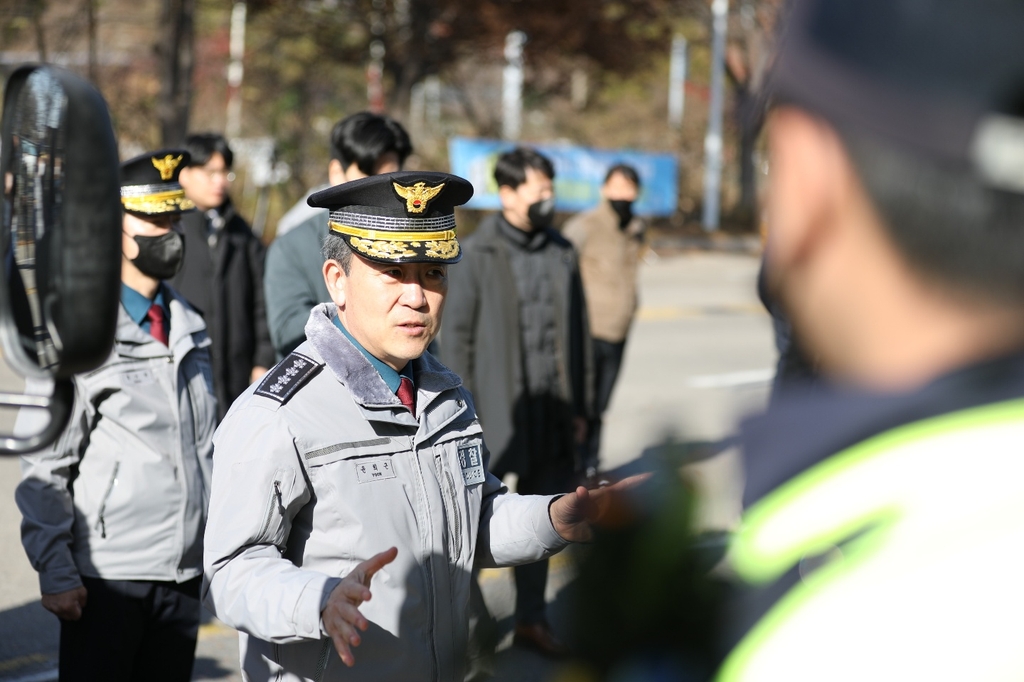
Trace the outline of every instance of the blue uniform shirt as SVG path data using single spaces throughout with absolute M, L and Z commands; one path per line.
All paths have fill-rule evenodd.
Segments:
M 150 323 L 146 316 L 152 304 L 155 303 L 163 309 L 165 322 L 169 332 L 170 314 L 163 291 L 163 285 L 159 286 L 153 300 L 149 299 L 122 282 L 121 293 L 121 302 L 130 318 L 140 326 L 142 330 L 148 334 L 150 330 Z

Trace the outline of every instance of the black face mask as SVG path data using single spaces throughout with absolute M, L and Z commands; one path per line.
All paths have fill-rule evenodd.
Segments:
M 157 237 L 133 236 L 139 248 L 139 253 L 136 258 L 132 259 L 132 263 L 145 275 L 161 281 L 173 277 L 180 269 L 184 253 L 184 240 L 180 234 L 172 230 L 166 234 Z
M 633 202 L 624 200 L 610 200 L 610 204 L 612 208 L 619 217 L 619 225 L 620 229 L 625 229 L 633 217 L 632 206 Z
M 538 229 L 546 227 L 550 225 L 555 213 L 555 202 L 554 197 L 536 202 L 530 205 L 528 209 L 528 218 L 533 228 Z

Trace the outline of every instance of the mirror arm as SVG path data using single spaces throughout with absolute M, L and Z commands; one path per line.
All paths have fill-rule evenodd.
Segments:
M 56 440 L 67 424 L 71 416 L 74 398 L 74 385 L 72 379 L 59 379 L 54 382 L 53 396 L 43 396 L 0 393 L 0 406 L 11 407 L 33 407 L 47 410 L 50 418 L 48 424 L 38 433 L 28 436 L 0 434 L 0 454 L 24 455 L 39 450 Z

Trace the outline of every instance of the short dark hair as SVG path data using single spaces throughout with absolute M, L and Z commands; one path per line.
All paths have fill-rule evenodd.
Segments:
M 624 163 L 617 163 L 610 167 L 605 176 L 604 183 L 606 185 L 613 175 L 620 174 L 635 185 L 639 191 L 641 185 L 639 175 L 634 167 Z
M 350 274 L 351 264 L 351 260 L 353 256 L 353 252 L 343 237 L 333 232 L 329 232 L 322 240 L 321 253 L 325 262 L 329 260 L 335 260 L 341 265 L 342 269 L 346 275 Z
M 365 175 L 373 175 L 377 161 L 386 153 L 393 152 L 397 155 L 400 168 L 413 150 L 409 135 L 401 124 L 389 117 L 364 111 L 349 116 L 336 123 L 331 134 L 331 158 L 340 161 L 344 170 L 355 164 Z
M 224 136 L 217 133 L 208 132 L 188 135 L 185 140 L 185 148 L 190 152 L 191 158 L 189 166 L 193 167 L 206 165 L 214 154 L 219 153 L 223 158 L 226 166 L 229 170 L 233 165 L 233 153 Z
M 516 189 L 526 181 L 526 168 L 532 168 L 553 180 L 555 176 L 554 166 L 548 158 L 533 149 L 524 147 L 519 147 L 499 155 L 495 165 L 494 177 L 499 187 L 506 186 Z
M 998 303 L 1018 305 L 1024 303 L 1024 195 L 995 189 L 983 183 L 974 170 L 966 164 L 923 158 L 861 132 L 840 130 L 840 135 L 862 182 L 901 254 L 918 273 L 929 280 L 973 296 L 979 296 Z

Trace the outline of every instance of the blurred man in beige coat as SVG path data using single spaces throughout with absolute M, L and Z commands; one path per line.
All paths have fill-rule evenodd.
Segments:
M 563 234 L 577 249 L 587 305 L 594 351 L 595 387 L 595 409 L 586 447 L 586 467 L 588 475 L 596 474 L 598 466 L 602 418 L 618 375 L 629 330 L 638 305 L 637 274 L 639 260 L 643 247 L 644 223 L 633 215 L 632 206 L 641 192 L 638 172 L 632 166 L 617 164 L 608 170 L 601 190 L 602 200 L 595 208 L 577 215 L 566 224 Z

